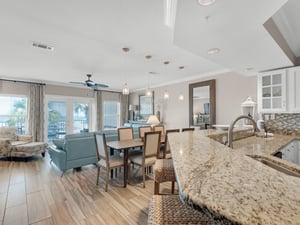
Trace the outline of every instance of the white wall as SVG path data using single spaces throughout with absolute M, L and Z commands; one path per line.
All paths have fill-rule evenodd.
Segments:
M 174 128 L 189 127 L 189 114 L 188 91 L 189 84 L 212 79 L 216 79 L 216 124 L 228 124 L 241 113 L 240 104 L 249 96 L 251 96 L 253 100 L 257 102 L 257 87 L 256 76 L 246 77 L 233 72 L 226 73 L 187 82 L 183 82 L 156 88 L 154 88 L 154 97 L 155 107 L 160 104 L 161 118 L 167 129 Z M 138 104 L 138 93 L 132 93 L 130 96 L 130 104 Z M 170 96 L 168 100 L 163 100 L 164 91 L 167 90 Z M 181 92 L 184 97 L 183 101 L 178 100 L 178 97 Z

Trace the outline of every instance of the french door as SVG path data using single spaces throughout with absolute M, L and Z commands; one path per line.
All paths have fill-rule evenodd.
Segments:
M 48 141 L 52 141 L 54 139 L 58 139 L 62 138 L 67 134 L 75 133 L 88 132 L 91 126 L 91 106 L 92 100 L 88 99 L 68 98 L 52 97 L 48 97 L 46 103 L 46 119 L 47 123 L 46 130 L 46 137 L 48 137 Z

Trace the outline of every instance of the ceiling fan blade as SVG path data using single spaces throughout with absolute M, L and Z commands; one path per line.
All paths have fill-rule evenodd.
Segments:
M 95 89 L 100 88 L 107 88 L 110 86 L 103 84 L 95 83 L 95 85 L 93 86 Z
M 75 82 L 71 81 L 68 83 L 77 84 L 84 85 L 85 87 L 86 83 L 82 82 Z

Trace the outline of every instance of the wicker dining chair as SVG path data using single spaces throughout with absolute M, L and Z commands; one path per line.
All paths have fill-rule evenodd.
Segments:
M 144 144 L 143 153 L 140 157 L 140 155 L 136 155 L 129 157 L 131 163 L 140 166 L 142 170 L 143 178 L 143 187 L 145 187 L 145 182 L 146 176 L 148 173 L 146 174 L 146 170 L 148 172 L 148 168 L 154 165 L 157 159 L 159 152 L 161 134 L 160 130 L 155 132 L 147 132 L 145 133 Z
M 171 133 L 180 132 L 180 130 L 178 129 L 170 129 L 166 131 L 165 140 L 165 147 L 162 155 L 160 151 L 160 157 L 163 159 L 159 159 L 155 162 L 154 169 L 154 194 L 159 194 L 159 189 L 160 183 L 167 182 L 171 182 L 171 193 L 174 194 L 175 185 L 176 179 L 175 173 L 172 160 L 171 157 L 170 146 L 168 142 L 168 135 Z
M 99 183 L 100 173 L 101 167 L 105 169 L 106 171 L 106 180 L 105 191 L 107 191 L 108 187 L 109 175 L 109 171 L 113 169 L 118 168 L 124 167 L 124 158 L 117 155 L 110 156 L 107 149 L 105 134 L 101 132 L 96 132 L 94 133 L 95 139 L 97 152 L 98 162 L 97 164 L 98 168 L 97 176 L 97 180 L 96 184 L 98 185 Z
M 218 224 L 223 224 L 223 220 L 215 220 L 211 217 L 205 214 L 204 212 L 194 209 L 181 201 L 178 195 L 153 195 L 150 200 L 149 207 L 147 224 L 150 225 L 178 224 L 185 225 L 195 224 L 199 225 Z M 229 224 L 228 222 L 224 224 Z

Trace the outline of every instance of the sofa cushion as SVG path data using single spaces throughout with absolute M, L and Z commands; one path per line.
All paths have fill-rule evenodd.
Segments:
M 11 146 L 20 145 L 28 143 L 29 142 L 21 141 L 12 141 L 11 144 Z
M 57 149 L 61 149 L 64 150 L 65 146 L 65 140 L 63 139 L 57 139 L 52 141 L 54 145 L 55 145 Z
M 0 137 L 3 138 L 8 138 L 12 141 L 18 140 L 17 139 L 17 134 L 16 136 L 17 128 L 15 127 L 1 127 L 0 130 Z

